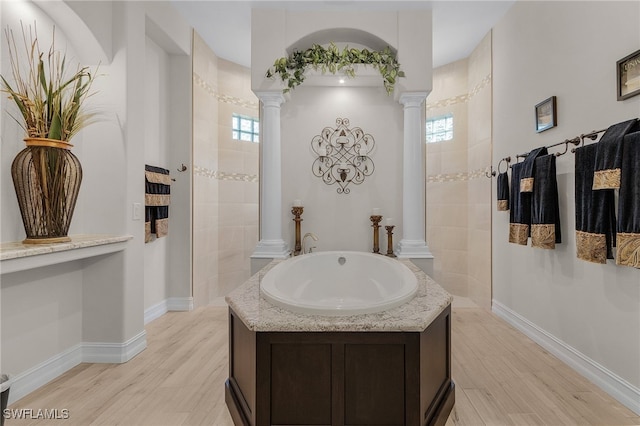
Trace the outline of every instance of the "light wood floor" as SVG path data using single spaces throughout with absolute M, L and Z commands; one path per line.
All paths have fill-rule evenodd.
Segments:
M 223 384 L 227 377 L 227 310 L 222 307 L 206 307 L 191 312 L 169 313 L 147 325 L 148 348 L 126 364 L 81 364 L 47 385 L 10 406 L 14 409 L 68 409 L 68 420 L 7 420 L 6 425 L 128 425 L 210 425 L 223 426 L 232 424 L 224 403 Z M 640 425 L 640 417 L 624 407 L 527 338 L 488 312 L 477 308 L 454 308 L 452 349 L 453 355 L 453 377 L 456 384 L 456 404 L 446 426 L 457 425 Z

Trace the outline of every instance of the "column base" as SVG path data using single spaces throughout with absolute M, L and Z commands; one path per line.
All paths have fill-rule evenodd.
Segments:
M 428 259 L 434 257 L 430 251 L 425 241 L 423 240 L 410 240 L 404 239 L 399 242 L 395 248 L 394 253 L 398 258 L 417 258 Z
M 287 243 L 280 239 L 281 240 L 260 240 L 256 246 L 252 255 L 251 254 L 251 258 L 286 258 L 290 256 L 290 250 L 288 247 Z

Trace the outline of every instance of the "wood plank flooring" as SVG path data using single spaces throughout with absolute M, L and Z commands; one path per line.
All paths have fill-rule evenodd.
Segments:
M 452 340 L 453 368 L 452 374 L 456 387 L 456 405 L 446 425 L 581 425 L 640 425 L 640 418 L 538 345 L 494 315 L 482 309 L 454 308 Z
M 81 364 L 50 383 L 10 406 L 11 409 L 47 409 L 68 410 L 69 418 L 65 420 L 7 420 L 5 426 L 48 425 L 124 425 L 128 426 L 147 425 L 159 426 L 198 425 L 228 426 L 233 424 L 224 403 L 224 382 L 228 375 L 227 308 L 211 306 L 188 312 L 169 313 L 147 325 L 148 348 L 126 364 Z M 552 425 L 640 425 L 640 417 L 627 409 L 523 335 L 490 313 L 479 308 L 454 308 L 452 349 L 453 357 L 453 377 L 456 384 L 456 405 L 446 425 Z

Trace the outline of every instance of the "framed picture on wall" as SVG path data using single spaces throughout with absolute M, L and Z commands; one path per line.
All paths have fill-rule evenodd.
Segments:
M 557 126 L 556 101 L 556 96 L 553 96 L 539 103 L 535 106 L 536 132 L 541 132 L 549 129 L 553 127 Z
M 617 71 L 617 100 L 620 101 L 640 94 L 640 50 L 635 52 L 618 61 L 616 65 Z

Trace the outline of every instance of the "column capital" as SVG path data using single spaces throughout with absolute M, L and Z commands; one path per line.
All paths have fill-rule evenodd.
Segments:
M 257 97 L 262 101 L 265 106 L 274 106 L 278 107 L 285 102 L 285 98 L 282 91 L 257 91 L 259 92 L 254 92 Z
M 405 108 L 410 107 L 419 107 L 426 99 L 428 95 L 428 92 L 408 92 L 402 93 L 399 97 L 399 103 L 405 106 Z

